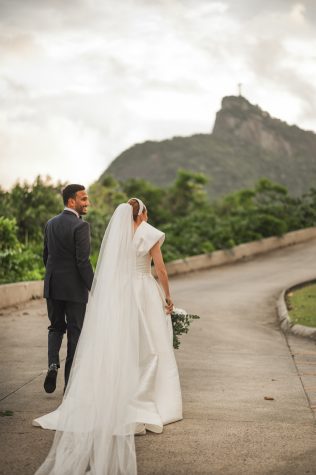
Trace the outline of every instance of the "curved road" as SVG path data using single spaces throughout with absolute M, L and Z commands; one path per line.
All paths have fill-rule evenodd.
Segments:
M 275 308 L 275 302 L 283 288 L 304 280 L 316 277 L 315 259 L 316 245 L 315 240 L 261 256 L 249 261 L 183 276 L 172 279 L 173 296 L 177 305 L 201 316 L 200 320 L 193 322 L 191 332 L 183 337 L 180 349 L 176 352 L 182 385 L 184 404 L 184 421 L 166 426 L 163 435 L 150 434 L 136 438 L 139 475 L 206 474 L 211 475 L 296 475 L 316 473 L 316 435 L 314 413 L 316 409 L 316 348 L 314 342 L 293 336 L 285 338 L 278 325 Z M 44 301 L 36 301 L 19 308 L 2 311 L 0 318 L 1 351 L 0 410 L 14 410 L 14 416 L 0 419 L 2 452 L 0 473 L 30 475 L 46 454 L 52 439 L 52 433 L 30 427 L 31 418 L 55 408 L 61 398 L 62 388 L 61 380 L 56 393 L 47 396 L 42 389 L 46 360 L 46 317 Z M 265 400 L 266 395 L 274 400 Z

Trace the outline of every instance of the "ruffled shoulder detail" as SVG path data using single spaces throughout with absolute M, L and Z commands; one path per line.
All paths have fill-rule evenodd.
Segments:
M 135 232 L 134 237 L 134 243 L 136 247 L 137 254 L 141 256 L 147 254 L 154 245 L 159 241 L 161 246 L 165 239 L 165 234 L 151 225 L 144 221 L 140 225 Z

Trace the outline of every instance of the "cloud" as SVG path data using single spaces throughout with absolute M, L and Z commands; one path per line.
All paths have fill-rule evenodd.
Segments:
M 315 105 L 315 33 L 316 7 L 312 1 L 252 0 L 233 1 L 189 0 L 127 0 L 123 2 L 79 0 L 28 0 L 0 0 L 0 51 L 2 56 L 0 80 L 0 96 L 2 103 L 0 114 L 0 154 L 5 170 L 1 183 L 7 185 L 19 176 L 30 179 L 38 173 L 64 179 L 83 181 L 96 179 L 116 155 L 136 142 L 209 131 L 223 95 L 237 93 L 237 83 L 243 82 L 243 93 L 251 100 L 281 118 L 309 128 L 316 128 Z
M 91 153 L 95 164 L 103 160 L 100 149 L 100 142 L 98 134 L 94 130 L 60 117 L 50 117 L 42 124 L 30 123 L 26 125 L 20 121 L 11 121 L 6 134 L 0 136 L 1 148 L 6 157 L 6 162 L 2 172 L 2 180 L 12 180 L 12 174 L 18 166 L 20 177 L 29 177 L 28 169 L 31 163 L 36 173 L 58 177 L 63 180 L 67 180 L 70 176 L 75 180 L 89 182 L 93 180 L 95 174 L 91 164 Z

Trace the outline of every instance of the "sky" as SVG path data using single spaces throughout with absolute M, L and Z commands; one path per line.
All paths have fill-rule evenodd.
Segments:
M 0 186 L 8 190 L 18 179 L 32 181 L 38 174 L 58 180 L 88 185 L 97 179 L 115 157 L 135 143 L 210 132 L 224 96 L 238 94 L 238 83 L 242 84 L 242 95 L 274 116 L 308 130 L 316 130 L 316 2 L 312 0 L 299 1 L 283 0 L 133 0 L 0 0 Z

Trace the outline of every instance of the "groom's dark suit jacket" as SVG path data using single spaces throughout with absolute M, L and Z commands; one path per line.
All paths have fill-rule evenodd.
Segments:
M 88 223 L 80 219 L 71 211 L 64 210 L 63 212 L 48 221 L 45 228 L 43 259 L 46 270 L 44 282 L 44 297 L 58 300 L 62 300 L 85 303 L 88 301 L 88 292 L 91 288 L 93 277 L 93 270 L 89 259 L 90 251 L 90 228 Z

